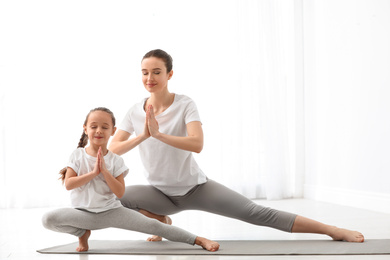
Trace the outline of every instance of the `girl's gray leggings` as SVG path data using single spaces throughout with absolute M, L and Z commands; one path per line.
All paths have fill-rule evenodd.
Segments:
M 142 209 L 158 215 L 170 215 L 185 210 L 200 210 L 224 216 L 241 220 L 255 225 L 272 227 L 284 231 L 291 232 L 296 216 L 297 215 L 261 206 L 255 203 L 249 199 L 236 192 L 231 190 L 224 186 L 212 180 L 208 180 L 207 182 L 196 186 L 184 196 L 167 196 L 159 190 L 150 185 L 141 185 L 127 186 L 125 194 L 120 200 L 125 207 L 138 210 Z
M 162 223 L 154 219 L 149 218 L 136 211 L 122 207 L 117 208 L 99 213 L 94 213 L 82 210 L 71 208 L 65 208 L 54 210 L 45 214 L 42 219 L 44 227 L 51 230 L 71 234 L 80 237 L 88 230 L 96 230 L 111 227 L 135 231 L 150 234 L 158 235 L 172 241 L 187 243 L 193 245 L 195 242 L 196 236 L 182 229 Z

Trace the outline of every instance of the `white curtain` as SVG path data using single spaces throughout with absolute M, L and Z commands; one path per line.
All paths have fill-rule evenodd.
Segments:
M 147 96 L 140 79 L 140 62 L 144 53 L 156 47 L 169 51 L 174 60 L 174 75 L 168 85 L 172 92 L 189 95 L 198 105 L 205 133 L 205 146 L 203 152 L 195 155 L 202 169 L 208 176 L 251 198 L 279 199 L 293 196 L 294 164 L 294 65 L 294 1 L 288 1 L 185 1 L 43 1 L 16 1 L 0 2 L 0 102 L 0 145 L 0 208 L 60 206 L 68 204 L 68 193 L 57 179 L 57 173 L 66 163 L 82 132 L 82 123 L 89 110 L 98 106 L 106 106 L 114 112 L 119 123 L 131 105 Z M 126 179 L 126 184 L 145 183 L 137 149 L 123 156 L 132 173 Z
M 290 145 L 294 145 L 293 141 L 294 119 L 294 58 L 294 1 L 238 1 L 238 8 L 237 63 L 234 67 L 237 71 L 237 81 L 231 85 L 232 95 L 225 99 L 226 107 L 235 102 L 233 117 L 230 121 L 235 125 L 225 129 L 222 146 L 222 181 L 239 192 L 251 198 L 281 199 L 293 196 L 294 162 L 294 151 Z M 227 116 L 223 122 L 229 121 Z

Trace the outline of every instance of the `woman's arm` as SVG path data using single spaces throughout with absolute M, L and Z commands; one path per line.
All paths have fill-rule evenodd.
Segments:
M 167 144 L 176 148 L 193 152 L 200 153 L 203 148 L 203 132 L 201 122 L 197 121 L 190 122 L 186 125 L 187 131 L 187 136 L 183 137 L 175 136 L 164 134 L 159 132 L 159 128 L 158 123 L 154 115 L 153 108 L 150 106 L 147 111 L 147 119 L 148 127 L 150 135 L 159 140 Z
M 113 138 L 109 146 L 109 150 L 116 154 L 121 155 L 122 155 L 128 152 L 148 138 L 149 138 L 149 136 L 147 137 L 143 135 L 139 135 L 133 138 L 129 139 L 129 138 L 131 134 L 127 132 L 119 129 Z
M 141 134 L 133 138 L 129 139 L 131 134 L 127 132 L 122 130 L 118 130 L 114 136 L 109 146 L 109 150 L 119 155 L 122 155 L 133 149 L 135 147 L 150 137 L 150 136 L 147 124 L 147 120 L 145 120 L 144 132 Z

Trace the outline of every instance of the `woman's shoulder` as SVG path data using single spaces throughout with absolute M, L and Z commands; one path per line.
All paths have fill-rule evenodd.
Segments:
M 130 107 L 129 112 L 132 112 L 138 110 L 143 110 L 144 105 L 145 103 L 148 99 L 148 97 L 146 97 L 144 98 L 138 102 L 134 104 Z
M 186 95 L 180 94 L 175 94 L 175 100 L 176 102 L 184 104 L 195 103 L 193 100 L 193 99 Z

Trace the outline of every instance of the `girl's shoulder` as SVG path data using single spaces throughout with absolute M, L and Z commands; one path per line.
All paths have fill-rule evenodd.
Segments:
M 105 159 L 106 157 L 111 160 L 116 161 L 124 161 L 122 157 L 120 155 L 116 154 L 113 152 L 109 150 L 108 151 L 108 152 L 106 156 L 105 155 Z
M 84 157 L 86 154 L 85 148 L 81 147 L 78 147 L 80 148 L 76 148 L 72 153 L 71 156 L 76 157 Z

